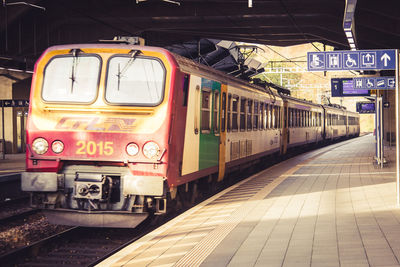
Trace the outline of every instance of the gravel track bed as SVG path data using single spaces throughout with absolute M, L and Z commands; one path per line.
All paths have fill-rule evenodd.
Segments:
M 56 225 L 50 224 L 47 219 L 41 212 L 38 213 L 5 225 L 0 225 L 0 255 L 5 254 L 15 249 L 25 246 L 42 239 L 63 231 L 71 227 L 67 226 Z M 0 216 L 7 216 L 1 211 Z

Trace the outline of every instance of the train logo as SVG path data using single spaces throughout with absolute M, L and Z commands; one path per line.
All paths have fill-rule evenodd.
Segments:
M 135 127 L 134 123 L 136 119 L 109 118 L 89 117 L 62 117 L 58 122 L 54 129 L 63 130 L 80 130 L 95 131 L 124 132 L 128 132 L 132 131 Z

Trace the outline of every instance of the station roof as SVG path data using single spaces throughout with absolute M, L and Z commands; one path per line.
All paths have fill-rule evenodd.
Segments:
M 204 38 L 238 41 L 269 45 L 288 46 L 305 43 L 318 42 L 333 46 L 337 49 L 343 50 L 350 49 L 343 28 L 343 20 L 345 5 L 345 0 L 180 0 L 27 0 L 23 2 L 14 0 L 3 0 L 0 9 L 0 67 L 6 68 L 31 69 L 34 62 L 48 46 L 59 44 L 95 42 L 100 39 L 111 39 L 115 36 L 142 36 L 148 45 L 166 46 Z M 400 48 L 400 19 L 398 15 L 400 4 L 397 0 L 378 1 L 374 0 L 361 0 L 357 2 L 355 13 L 355 35 L 358 49 Z

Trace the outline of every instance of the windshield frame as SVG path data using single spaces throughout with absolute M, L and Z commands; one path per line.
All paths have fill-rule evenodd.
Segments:
M 101 76 L 101 72 L 103 67 L 103 60 L 101 56 L 97 54 L 93 53 L 80 53 L 76 56 L 79 57 L 94 57 L 98 59 L 99 61 L 99 67 L 97 75 L 96 92 L 94 95 L 93 100 L 85 102 L 67 101 L 53 101 L 45 100 L 43 96 L 43 91 L 45 83 L 46 72 L 48 67 L 52 61 L 58 58 L 73 58 L 74 56 L 70 53 L 66 54 L 62 54 L 53 56 L 46 64 L 44 68 L 42 73 L 41 92 L 41 98 L 43 102 L 48 103 L 64 105 L 66 104 L 83 105 L 93 104 L 97 100 L 99 93 L 99 88 Z
M 103 98 L 104 102 L 111 106 L 122 106 L 145 107 L 154 107 L 158 106 L 164 101 L 165 95 L 166 86 L 167 74 L 167 70 L 163 62 L 160 58 L 152 56 L 147 56 L 140 54 L 135 56 L 133 60 L 141 59 L 145 59 L 156 60 L 161 66 L 163 70 L 163 76 L 162 89 L 159 100 L 158 102 L 149 104 L 150 103 L 122 103 L 110 102 L 106 99 L 109 74 L 110 67 L 110 63 L 113 58 L 120 57 L 129 58 L 132 56 L 129 54 L 115 54 L 110 57 L 109 57 L 107 62 L 106 69 L 104 88 L 104 93 Z

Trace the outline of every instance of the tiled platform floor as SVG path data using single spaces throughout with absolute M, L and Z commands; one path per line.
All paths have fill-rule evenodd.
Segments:
M 389 165 L 381 170 L 372 164 L 375 151 L 373 136 L 369 135 L 330 146 L 290 159 L 251 177 L 235 187 L 224 191 L 188 211 L 98 265 L 101 266 L 293 266 L 400 266 L 400 209 L 396 204 L 395 159 L 395 150 L 385 150 Z

